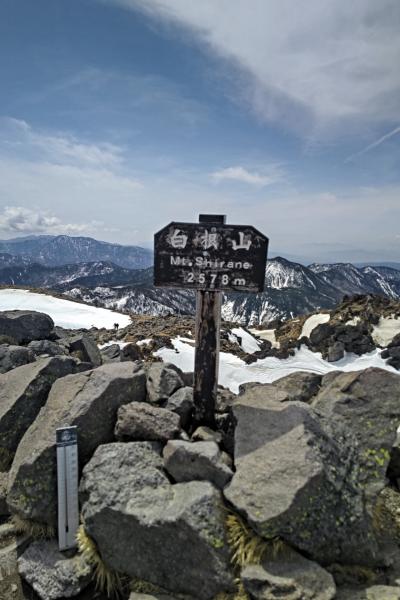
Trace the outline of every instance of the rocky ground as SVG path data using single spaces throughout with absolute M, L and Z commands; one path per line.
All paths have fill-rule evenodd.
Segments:
M 238 396 L 221 387 L 212 423 L 194 423 L 192 374 L 152 359 L 151 353 L 177 335 L 193 338 L 192 319 L 138 317 L 124 331 L 69 331 L 58 329 L 47 315 L 22 310 L 0 313 L 0 600 L 77 598 L 105 600 L 116 589 L 122 599 L 181 598 L 185 600 L 231 599 L 342 600 L 400 599 L 400 442 L 396 431 L 400 423 L 400 375 L 375 368 L 354 372 L 333 371 L 325 376 L 298 371 L 271 384 L 244 384 Z M 378 345 L 377 328 L 382 319 L 400 315 L 400 305 L 372 297 L 360 297 L 347 300 L 312 329 L 308 337 L 301 336 L 307 319 L 270 324 L 280 348 L 265 339 L 259 353 L 290 353 L 301 341 L 332 358 L 332 347 L 358 353 Z M 81 516 L 77 552 L 59 553 L 55 536 L 57 525 L 57 495 L 55 429 L 65 424 L 78 426 L 80 473 L 79 495 Z M 222 348 L 253 361 L 230 331 L 230 324 L 223 324 Z M 115 344 L 99 350 L 97 345 L 116 340 L 127 343 L 123 348 Z M 399 347 L 396 335 L 387 349 Z M 397 360 L 396 350 L 387 358 Z

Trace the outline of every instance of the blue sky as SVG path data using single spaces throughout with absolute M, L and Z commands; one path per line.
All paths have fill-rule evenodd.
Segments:
M 311 0 L 304 4 L 281 0 L 15 0 L 2 0 L 0 7 L 0 238 L 43 233 L 82 235 L 123 243 L 150 245 L 153 233 L 171 220 L 196 220 L 199 212 L 225 213 L 229 222 L 255 225 L 271 238 L 271 253 L 312 261 L 400 261 L 400 5 L 397 0 L 356 0 L 351 3 Z

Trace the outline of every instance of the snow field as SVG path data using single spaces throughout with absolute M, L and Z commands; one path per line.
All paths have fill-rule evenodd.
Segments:
M 323 313 L 319 313 L 314 315 L 313 315 L 308 318 L 303 325 L 302 331 L 301 332 L 300 337 L 309 337 L 311 333 L 317 326 L 321 324 L 326 323 L 330 320 L 330 315 Z
M 112 329 L 115 323 L 118 323 L 119 327 L 125 327 L 131 323 L 130 317 L 113 311 L 54 297 L 48 295 L 30 292 L 29 290 L 11 289 L 4 289 L 0 291 L 0 311 L 13 310 L 32 310 L 48 314 L 53 320 L 55 325 L 69 329 L 79 329 L 84 328 L 88 329 L 92 327 Z
M 233 392 L 238 393 L 240 384 L 250 382 L 270 383 L 285 376 L 298 371 L 306 371 L 320 374 L 324 374 L 338 370 L 347 372 L 360 370 L 370 367 L 378 367 L 394 373 L 399 374 L 394 368 L 387 365 L 385 360 L 381 358 L 379 349 L 361 356 L 348 353 L 343 359 L 334 363 L 330 363 L 322 359 L 321 353 L 314 353 L 303 345 L 293 356 L 286 359 L 280 359 L 273 357 L 258 360 L 254 363 L 248 365 L 243 361 L 232 354 L 221 352 L 219 363 L 219 383 Z M 172 340 L 174 349 L 163 348 L 155 352 L 154 356 L 159 356 L 163 361 L 172 363 L 184 371 L 193 371 L 194 365 L 194 348 L 178 337 Z
M 373 328 L 372 337 L 375 343 L 385 348 L 399 332 L 400 334 L 400 318 L 396 318 L 392 316 L 393 317 L 381 317 L 379 323 Z

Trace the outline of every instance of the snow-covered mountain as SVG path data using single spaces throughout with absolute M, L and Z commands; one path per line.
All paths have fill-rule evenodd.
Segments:
M 41 236 L 32 236 L 0 241 L 0 253 L 7 253 L 14 256 L 18 255 L 24 259 L 47 266 L 53 266 L 84 262 L 101 261 L 110 261 L 119 266 L 132 269 L 150 267 L 153 262 L 153 255 L 151 251 L 137 246 L 128 246 L 100 241 L 87 237 L 75 237 L 64 235 L 53 236 L 45 235 Z
M 367 266 L 358 268 L 349 263 L 336 263 L 334 264 L 314 264 L 310 265 L 309 269 L 320 276 L 329 284 L 340 290 L 344 294 L 360 294 L 369 293 L 382 294 L 396 300 L 400 297 L 400 271 L 386 266 Z
M 279 319 L 285 319 L 317 310 L 332 308 L 344 295 L 373 293 L 396 299 L 400 299 L 400 271 L 386 267 L 365 267 L 358 269 L 351 264 L 313 265 L 309 267 L 278 257 L 267 261 L 265 292 L 256 294 L 224 294 L 222 313 L 225 320 L 254 324 Z M 98 306 L 139 314 L 163 315 L 168 314 L 193 314 L 195 307 L 195 295 L 191 290 L 157 289 L 153 287 L 153 268 L 137 270 L 123 268 L 107 260 L 51 267 L 35 264 L 0 268 L 0 284 L 52 289 L 73 298 Z

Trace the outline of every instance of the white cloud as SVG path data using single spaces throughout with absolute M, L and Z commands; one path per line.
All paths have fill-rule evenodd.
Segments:
M 60 219 L 53 215 L 39 211 L 35 211 L 30 209 L 19 206 L 6 206 L 0 214 L 0 231 L 10 234 L 13 233 L 25 233 L 29 234 L 40 233 L 71 234 L 81 233 L 97 226 L 97 223 L 85 224 L 77 224 L 63 223 Z
M 400 117 L 400 71 L 398 64 L 400 53 L 400 38 L 398 31 L 400 4 L 397 0 L 355 0 L 351 2 L 339 2 L 335 0 L 308 0 L 304 2 L 289 0 L 203 0 L 199 2 L 179 0 L 108 0 L 108 2 L 145 12 L 153 17 L 178 23 L 189 29 L 214 53 L 233 62 L 242 85 L 241 74 L 251 78 L 247 98 L 259 115 L 266 119 L 284 119 L 285 124 L 307 130 L 311 127 L 321 129 L 351 122 L 397 122 Z
M 112 168 L 122 163 L 122 149 L 117 146 L 107 143 L 96 144 L 83 142 L 70 134 L 62 133 L 57 135 L 35 130 L 25 121 L 12 118 L 1 118 L 0 123 L 0 150 L 2 149 L 8 153 L 17 153 L 19 157 L 24 156 L 28 158 L 41 159 L 56 164 L 70 164 L 98 168 Z
M 212 178 L 218 182 L 225 180 L 229 180 L 241 182 L 260 187 L 262 187 L 273 184 L 281 180 L 279 168 L 272 168 L 270 174 L 263 175 L 256 172 L 251 172 L 241 166 L 236 166 L 232 167 L 228 167 L 217 171 L 211 174 Z

